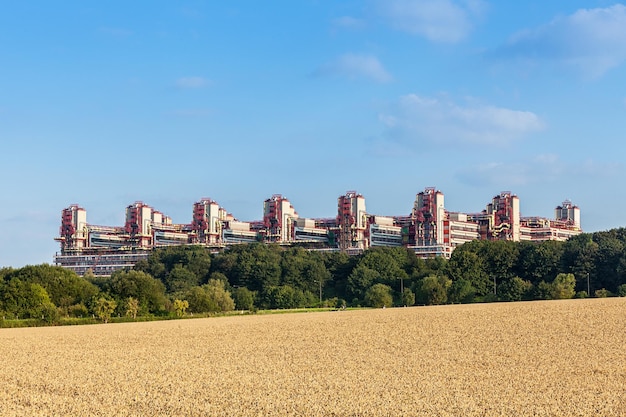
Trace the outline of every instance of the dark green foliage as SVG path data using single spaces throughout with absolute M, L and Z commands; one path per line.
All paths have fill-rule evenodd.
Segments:
M 453 281 L 448 291 L 448 301 L 452 303 L 469 303 L 473 302 L 476 294 L 476 291 L 469 280 L 464 279 L 460 279 L 456 281 Z
M 111 294 L 119 301 L 118 305 L 125 310 L 120 313 L 126 314 L 127 304 L 128 298 L 133 298 L 139 301 L 140 313 L 157 313 L 163 311 L 165 307 L 166 298 L 165 293 L 165 287 L 163 283 L 144 272 L 132 270 L 130 271 L 117 271 L 111 275 L 108 288 Z
M 355 256 L 350 256 L 342 252 L 332 252 L 332 253 L 321 256 L 328 271 L 331 277 L 330 281 L 324 286 L 324 292 L 331 297 L 345 298 L 347 293 L 348 278 L 359 260 L 359 257 Z
M 416 300 L 418 304 L 433 305 L 445 304 L 448 299 L 448 291 L 452 284 L 452 281 L 443 276 L 437 276 L 431 275 L 417 282 L 415 290 L 416 296 Z
M 517 270 L 517 275 L 524 280 L 530 281 L 533 285 L 537 285 L 541 281 L 550 281 L 554 279 L 559 272 L 562 272 L 562 260 L 564 249 L 563 242 L 549 241 L 540 243 L 530 242 L 520 243 L 520 252 Z
M 194 273 L 181 264 L 176 264 L 166 275 L 164 281 L 167 287 L 168 292 L 173 293 L 182 292 L 186 291 L 195 286 L 199 285 L 201 281 Z
M 15 318 L 30 318 L 41 319 L 50 322 L 56 320 L 58 313 L 56 306 L 52 303 L 48 294 L 44 287 L 38 284 L 23 281 L 18 278 L 14 278 L 3 285 L 0 301 L 0 310 L 4 312 L 8 317 Z
M 375 248 L 366 251 L 357 265 L 357 268 L 362 267 L 375 271 L 377 274 L 377 281 L 392 287 L 399 287 L 401 279 L 406 280 L 409 276 L 402 267 L 406 264 L 406 260 L 405 251 L 398 251 L 393 248 Z
M 196 313 L 215 312 L 226 312 L 234 310 L 235 305 L 230 293 L 225 287 L 225 283 L 220 280 L 210 279 L 206 285 L 193 287 L 187 291 L 186 296 L 189 306 L 189 310 Z
M 44 288 L 49 296 L 51 302 L 55 305 L 64 309 L 76 304 L 84 304 L 89 302 L 98 292 L 98 288 L 94 285 L 83 278 L 78 276 L 73 272 L 57 266 L 43 264 L 34 266 L 26 266 L 19 269 L 13 270 L 5 275 L 5 279 L 18 279 L 23 282 L 32 283 L 40 285 Z
M 378 272 L 363 265 L 358 265 L 349 276 L 346 290 L 346 294 L 349 299 L 363 300 L 366 292 L 375 282 L 381 278 L 380 274 Z
M 254 293 L 245 287 L 240 287 L 234 289 L 232 294 L 236 309 L 241 310 L 254 310 L 254 300 L 255 296 Z
M 317 304 L 317 298 L 313 293 L 294 288 L 289 285 L 282 285 L 280 286 L 273 286 L 267 287 L 261 294 L 260 301 L 262 308 L 279 309 L 283 309 L 298 308 L 311 307 Z
M 497 287 L 497 294 L 500 299 L 506 301 L 519 301 L 529 299 L 532 297 L 532 292 L 533 286 L 531 282 L 522 279 L 517 276 L 505 281 Z
M 447 264 L 447 275 L 452 281 L 465 280 L 469 281 L 475 290 L 477 295 L 484 295 L 489 293 L 493 293 L 493 281 L 486 272 L 485 261 L 478 253 L 473 251 L 480 248 L 476 245 L 471 245 L 472 242 L 469 244 L 462 245 L 453 252 L 451 258 Z
M 416 304 L 465 303 L 479 301 L 546 299 L 611 295 L 626 296 L 626 229 L 615 230 L 577 235 L 566 242 L 525 242 L 475 241 L 457 247 L 449 260 L 442 258 L 420 259 L 408 248 L 373 248 L 353 257 L 344 253 L 310 251 L 300 247 L 286 248 L 258 243 L 234 246 L 214 255 L 201 246 L 181 246 L 156 249 L 145 261 L 138 262 L 133 271 L 118 272 L 109 277 L 79 276 L 62 268 L 44 265 L 0 269 L 0 314 L 8 318 L 21 317 L 55 322 L 57 315 L 79 317 L 95 314 L 100 299 L 112 301 L 118 306 L 113 315 L 127 315 L 129 297 L 139 303 L 138 316 L 173 311 L 173 300 L 189 300 L 189 311 L 208 312 L 238 309 L 310 307 L 320 305 L 320 287 L 322 291 L 322 305 L 339 306 L 350 300 L 351 305 L 373 305 L 372 288 L 378 291 L 385 286 L 395 305 L 412 305 L 414 295 Z M 221 297 L 227 302 L 220 305 L 215 299 Z
M 411 306 L 415 304 L 416 298 L 414 292 L 410 290 L 412 289 L 406 288 L 404 288 L 401 298 L 401 305 L 406 306 Z
M 201 246 L 172 246 L 155 249 L 150 255 L 146 261 L 142 261 L 137 264 L 134 269 L 145 272 L 160 280 L 166 285 L 169 292 L 185 291 L 190 288 L 207 282 L 211 268 L 212 258 L 207 249 Z
M 533 294 L 535 299 L 544 300 L 546 300 L 551 299 L 552 295 L 552 286 L 548 283 L 544 281 L 540 281 L 534 288 Z
M 246 287 L 253 291 L 260 291 L 267 287 L 280 285 L 282 272 L 281 265 L 281 257 L 282 249 L 276 245 L 267 245 L 259 243 L 254 243 L 247 245 L 236 245 L 220 254 L 216 256 L 215 262 L 218 266 L 213 270 L 224 273 L 228 278 L 230 285 L 238 287 Z

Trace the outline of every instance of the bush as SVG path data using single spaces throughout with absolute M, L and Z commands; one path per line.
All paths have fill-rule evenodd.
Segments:
M 613 294 L 609 291 L 603 288 L 602 289 L 596 290 L 594 294 L 596 298 L 602 298 L 611 297 Z
M 74 317 L 79 318 L 86 317 L 90 316 L 89 311 L 85 305 L 81 303 L 67 307 L 65 311 L 66 315 L 69 317 Z
M 416 299 L 419 304 L 434 305 L 445 304 L 447 301 L 447 293 L 452 284 L 452 281 L 445 277 L 432 275 L 421 279 L 416 285 Z
M 365 300 L 368 305 L 372 307 L 379 308 L 393 305 L 392 304 L 393 300 L 391 293 L 391 288 L 387 285 L 378 283 L 370 287 L 366 292 L 365 296 Z
M 621 284 L 623 285 L 618 286 L 617 291 L 617 295 L 620 297 L 626 297 L 626 284 Z

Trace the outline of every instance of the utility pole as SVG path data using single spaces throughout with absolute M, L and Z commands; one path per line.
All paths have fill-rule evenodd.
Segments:
M 588 271 L 587 273 L 587 285 L 588 289 L 587 294 L 588 292 L 588 297 L 591 297 L 590 288 L 590 275 Z

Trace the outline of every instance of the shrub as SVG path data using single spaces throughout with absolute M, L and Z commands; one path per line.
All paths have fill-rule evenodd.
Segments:
M 612 296 L 613 294 L 609 291 L 603 288 L 602 289 L 596 290 L 594 294 L 596 298 L 604 298 Z

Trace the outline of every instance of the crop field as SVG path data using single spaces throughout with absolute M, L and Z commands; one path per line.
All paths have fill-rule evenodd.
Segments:
M 463 305 L 291 314 L 242 316 L 155 322 L 0 330 L 0 354 L 3 358 L 0 374 L 0 416 L 400 416 L 626 416 L 626 298 L 595 299 Z

